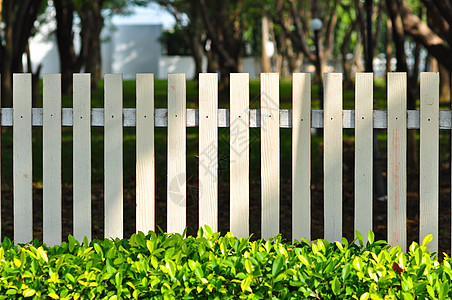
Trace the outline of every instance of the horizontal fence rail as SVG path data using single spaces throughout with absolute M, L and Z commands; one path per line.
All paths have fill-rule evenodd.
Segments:
M 388 129 L 388 115 L 387 111 L 379 110 L 372 110 L 374 129 Z M 156 108 L 154 111 L 154 117 L 155 127 L 168 127 L 168 109 L 164 108 Z M 293 111 L 290 109 L 279 109 L 280 128 L 293 128 Z M 452 129 L 452 111 L 448 110 L 439 110 L 439 118 L 438 129 Z M 136 127 L 136 108 L 123 108 L 123 127 Z M 407 129 L 420 129 L 420 110 L 407 110 Z M 355 110 L 342 110 L 342 128 L 347 129 L 355 129 Z M 100 127 L 104 126 L 104 108 L 91 108 L 91 126 Z M 199 110 L 192 108 L 186 108 L 186 127 L 199 127 Z M 311 128 L 319 129 L 324 127 L 324 118 L 322 110 L 313 109 L 311 112 Z M 218 128 L 226 128 L 230 127 L 230 109 L 218 108 Z M 13 108 L 1 108 L 1 126 L 9 127 L 13 126 Z M 249 109 L 249 128 L 260 128 L 261 114 L 260 109 Z M 73 108 L 62 108 L 61 112 L 62 116 L 62 126 L 69 127 L 73 126 Z M 43 108 L 32 108 L 32 126 L 43 126 Z
M 325 74 L 324 89 L 324 110 L 311 110 L 311 79 L 309 74 L 293 74 L 292 109 L 279 109 L 279 74 L 261 74 L 261 96 L 260 109 L 249 109 L 249 79 L 247 74 L 231 74 L 231 109 L 218 109 L 218 78 L 216 74 L 200 74 L 199 91 L 199 109 L 186 108 L 186 86 L 184 74 L 170 74 L 168 80 L 168 109 L 154 108 L 154 78 L 152 74 L 137 74 L 137 108 L 122 108 L 122 74 L 105 75 L 105 108 L 91 108 L 90 74 L 74 74 L 73 108 L 61 108 L 61 76 L 57 74 L 44 75 L 43 108 L 31 108 L 31 74 L 14 74 L 13 108 L 1 108 L 1 126 L 13 126 L 14 237 L 17 243 L 28 242 L 32 239 L 32 126 L 43 126 L 44 193 L 44 243 L 61 244 L 61 163 L 53 163 L 61 160 L 61 126 L 73 126 L 74 204 L 74 236 L 78 239 L 91 238 L 91 126 L 104 126 L 104 183 L 105 237 L 122 237 L 123 211 L 123 127 L 136 127 L 136 229 L 142 231 L 155 230 L 155 170 L 154 127 L 168 127 L 167 196 L 167 232 L 182 232 L 186 226 L 186 127 L 199 127 L 199 172 L 200 198 L 199 226 L 207 224 L 214 230 L 218 229 L 218 127 L 230 127 L 230 226 L 232 233 L 241 236 L 249 236 L 249 128 L 260 128 L 261 156 L 261 170 L 262 238 L 267 239 L 279 233 L 280 208 L 280 128 L 292 128 L 292 230 L 294 239 L 311 238 L 311 128 L 324 128 L 324 237 L 329 240 L 340 240 L 342 233 L 342 184 L 343 128 L 355 128 L 355 228 L 364 233 L 372 228 L 372 129 L 388 129 L 388 243 L 406 248 L 406 129 L 420 129 L 421 192 L 420 197 L 420 240 L 428 234 L 438 237 L 438 164 L 439 158 L 438 129 L 452 129 L 452 111 L 439 111 L 439 73 L 421 73 L 421 110 L 406 110 L 406 73 L 388 73 L 388 111 L 373 110 L 373 74 L 356 74 L 355 110 L 342 110 L 342 74 Z M 428 245 L 432 251 L 438 251 L 438 239 Z

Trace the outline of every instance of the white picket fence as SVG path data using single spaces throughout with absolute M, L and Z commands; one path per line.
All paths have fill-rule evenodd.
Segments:
M 439 129 L 452 129 L 452 111 L 439 111 L 439 73 L 421 73 L 420 111 L 406 111 L 406 73 L 388 73 L 387 111 L 373 111 L 373 75 L 369 73 L 356 74 L 355 110 L 342 110 L 342 74 L 325 74 L 324 87 L 324 112 L 311 109 L 311 76 L 305 73 L 293 74 L 293 108 L 289 110 L 279 109 L 279 75 L 274 73 L 261 74 L 261 96 L 260 109 L 249 109 L 249 74 L 231 74 L 230 109 L 218 109 L 218 74 L 203 74 L 199 78 L 199 109 L 186 109 L 186 87 L 185 74 L 169 74 L 168 79 L 168 109 L 154 108 L 154 76 L 150 74 L 136 74 L 136 108 L 124 109 L 122 105 L 122 74 L 105 74 L 105 108 L 91 108 L 90 74 L 74 74 L 73 108 L 61 108 L 61 76 L 57 74 L 45 75 L 43 81 L 43 108 L 32 108 L 31 74 L 15 74 L 13 84 L 13 108 L 1 109 L 1 126 L 13 126 L 14 235 L 17 243 L 27 242 L 32 239 L 32 126 L 43 126 L 43 241 L 48 244 L 59 244 L 62 240 L 61 204 L 62 200 L 61 173 L 61 126 L 73 126 L 73 232 L 76 239 L 91 238 L 91 126 L 104 126 L 104 195 L 105 237 L 123 237 L 123 126 L 136 126 L 136 231 L 155 230 L 155 174 L 154 127 L 168 127 L 167 196 L 167 232 L 182 232 L 186 226 L 186 127 L 199 127 L 199 220 L 199 226 L 207 224 L 214 230 L 218 230 L 218 127 L 230 127 L 230 231 L 237 236 L 249 236 L 249 159 L 250 127 L 261 127 L 261 236 L 266 239 L 279 234 L 280 181 L 280 128 L 292 128 L 292 239 L 311 238 L 311 128 L 324 128 L 324 238 L 331 241 L 342 238 L 342 158 L 343 128 L 355 128 L 355 229 L 365 234 L 372 226 L 372 168 L 373 128 L 387 128 L 388 140 L 388 243 L 407 249 L 406 227 L 406 136 L 408 128 L 420 128 L 420 239 L 431 233 L 434 238 L 430 245 L 431 250 L 438 251 L 438 193 Z

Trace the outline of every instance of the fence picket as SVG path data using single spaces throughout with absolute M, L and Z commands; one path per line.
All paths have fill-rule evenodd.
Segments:
M 31 241 L 33 236 L 33 226 L 32 222 L 33 218 L 32 207 L 32 113 L 32 87 L 31 74 L 14 74 L 13 77 L 13 161 L 14 213 L 14 237 L 15 243 L 27 243 Z
M 168 172 L 167 205 L 167 232 L 176 232 L 181 233 L 185 230 L 186 224 L 186 121 L 187 117 L 186 110 L 186 83 L 185 74 L 169 74 L 168 77 L 168 162 L 167 174 Z
M 136 149 L 137 153 L 136 170 L 136 232 L 141 231 L 146 233 L 150 230 L 155 230 L 155 163 L 154 140 L 154 74 L 137 74 L 136 91 L 137 102 L 136 119 Z
M 279 109 L 279 75 L 274 73 L 261 74 L 261 106 L 259 110 L 249 108 L 249 74 L 231 74 L 231 109 L 218 109 L 218 76 L 214 74 L 200 74 L 199 95 L 199 110 L 186 108 L 186 85 L 185 74 L 169 74 L 168 79 L 168 109 L 154 109 L 154 74 L 137 74 L 137 108 L 122 108 L 123 87 L 121 74 L 105 74 L 105 108 L 90 109 L 90 74 L 74 74 L 73 108 L 61 108 L 61 74 L 43 75 L 43 108 L 32 108 L 32 74 L 13 74 L 13 108 L 1 108 L 1 126 L 13 126 L 13 188 L 14 238 L 16 243 L 28 243 L 33 237 L 32 126 L 43 126 L 43 241 L 49 245 L 60 244 L 62 240 L 62 190 L 61 166 L 62 126 L 73 126 L 73 163 L 74 235 L 79 241 L 86 237 L 91 241 L 91 126 L 104 126 L 105 238 L 123 238 L 123 127 L 136 127 L 137 231 L 155 230 L 155 154 L 154 127 L 168 127 L 167 226 L 166 231 L 183 233 L 186 223 L 186 127 L 199 127 L 199 226 L 209 225 L 214 231 L 218 231 L 218 127 L 230 127 L 230 231 L 238 237 L 247 237 L 250 233 L 249 173 L 250 163 L 250 127 L 260 127 L 262 218 L 261 238 L 268 239 L 280 233 L 280 128 L 292 128 L 292 239 L 311 238 L 311 128 L 324 128 L 324 238 L 330 241 L 339 240 L 342 236 L 342 196 L 343 128 L 355 128 L 355 228 L 364 234 L 372 227 L 372 142 L 373 128 L 387 128 L 388 136 L 388 242 L 406 251 L 407 245 L 406 173 L 407 129 L 420 129 L 420 219 L 419 242 L 428 234 L 433 234 L 433 240 L 428 246 L 429 251 L 438 252 L 439 220 L 439 129 L 452 129 L 452 111 L 439 111 L 439 73 L 421 73 L 420 110 L 406 111 L 407 81 L 405 73 L 388 73 L 387 87 L 388 111 L 373 111 L 373 74 L 356 74 L 355 110 L 342 110 L 342 74 L 325 74 L 324 111 L 311 110 L 310 74 L 293 74 L 293 110 Z
M 387 87 L 388 91 L 388 149 L 388 169 L 387 173 L 388 189 L 388 242 L 392 245 L 399 245 L 403 251 L 406 251 L 406 186 L 406 175 L 407 123 L 406 102 L 407 98 L 406 91 L 407 86 L 406 73 L 388 73 Z
M 367 239 L 367 232 L 372 229 L 372 203 L 373 195 L 372 191 L 373 177 L 373 88 L 373 73 L 356 73 L 355 96 L 355 213 L 355 230 L 358 230 L 363 236 L 366 243 Z
M 438 252 L 438 237 L 439 233 L 438 228 L 439 206 L 439 73 L 421 73 L 420 78 L 420 120 L 421 124 L 420 129 L 420 221 L 420 234 L 419 241 L 421 242 L 426 235 L 433 234 L 433 239 L 426 247 L 433 252 Z
M 50 246 L 61 244 L 62 238 L 62 229 L 61 210 L 62 206 L 61 169 L 61 74 L 45 74 L 43 78 L 43 242 Z
M 293 76 L 293 90 L 292 147 L 292 240 L 302 238 L 311 239 L 311 82 L 311 77 L 309 73 L 295 73 Z
M 261 73 L 261 80 L 261 134 L 261 184 L 262 206 L 262 221 L 261 225 L 262 229 L 261 235 L 263 239 L 268 239 L 275 236 L 279 233 L 280 191 L 280 151 L 279 92 L 279 73 Z
M 85 236 L 91 241 L 91 107 L 91 74 L 74 74 L 73 77 L 73 235 L 77 240 L 82 241 Z
M 230 230 L 236 237 L 249 237 L 249 74 L 241 73 L 232 73 L 230 80 Z
M 324 238 L 330 241 L 340 241 L 342 236 L 342 152 L 343 154 L 342 143 L 343 132 L 342 127 L 342 74 L 336 73 L 326 73 L 324 76 L 324 140 Z
M 218 74 L 213 74 L 201 73 L 199 76 L 199 226 L 208 225 L 214 232 L 218 231 Z
M 104 118 L 105 122 L 104 131 L 104 195 L 105 227 L 104 234 L 105 238 L 116 237 L 123 238 L 123 114 L 122 103 L 123 95 L 122 74 L 106 74 L 104 79 L 105 83 L 105 111 Z

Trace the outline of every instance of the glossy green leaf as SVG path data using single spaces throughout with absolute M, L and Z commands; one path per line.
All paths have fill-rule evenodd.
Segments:
M 343 267 L 341 277 L 343 281 L 345 281 L 349 275 L 351 270 L 351 267 L 349 263 L 348 263 Z
M 33 289 L 28 289 L 26 290 L 22 293 L 25 298 L 31 297 L 35 295 L 36 293 L 37 292 Z
M 274 261 L 272 265 L 272 277 L 276 277 L 283 269 L 284 265 L 284 261 L 285 259 L 283 255 L 279 255 Z
M 367 239 L 370 244 L 373 244 L 374 242 L 375 236 L 373 232 L 374 231 L 369 230 L 367 234 Z
M 425 246 L 433 240 L 433 235 L 431 234 L 427 234 L 429 235 L 425 236 L 422 242 L 422 246 Z
M 358 241 L 361 246 L 365 245 L 364 244 L 364 240 L 362 235 L 361 232 L 360 232 L 357 230 L 355 230 L 355 234 Z
M 341 288 L 339 280 L 338 280 L 336 276 L 330 283 L 333 291 L 334 295 L 338 295 L 340 292 L 340 288 Z

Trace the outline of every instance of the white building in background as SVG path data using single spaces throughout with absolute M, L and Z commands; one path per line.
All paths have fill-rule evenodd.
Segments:
M 124 79 L 135 79 L 137 73 L 151 73 L 155 74 L 156 78 L 165 79 L 169 73 L 186 73 L 186 79 L 192 79 L 195 74 L 195 65 L 192 56 L 166 56 L 162 55 L 162 47 L 159 41 L 164 27 L 160 24 L 140 24 L 136 25 L 128 24 L 121 24 L 104 30 L 103 34 L 102 55 L 103 73 L 122 73 Z M 51 34 L 47 35 L 44 33 L 37 35 L 30 40 L 30 50 L 33 69 L 35 70 L 39 64 L 42 64 L 41 75 L 47 73 L 60 73 L 59 55 L 57 47 L 55 34 Z M 253 58 L 243 58 L 243 72 L 249 73 L 251 78 L 258 76 L 260 67 Z M 207 60 L 204 59 L 204 72 L 207 67 Z M 80 46 L 80 41 L 75 41 L 76 48 Z
M 103 73 L 123 73 L 125 79 L 135 79 L 136 73 L 154 73 L 158 78 L 159 65 L 162 55 L 162 48 L 158 40 L 162 32 L 162 25 L 118 25 L 110 29 L 103 30 L 103 42 L 101 47 L 102 55 Z M 50 73 L 60 73 L 60 67 L 59 56 L 55 33 L 48 36 L 44 34 L 37 34 L 30 42 L 31 61 L 34 69 L 40 64 L 42 64 L 41 74 Z M 79 48 L 80 41 L 75 41 L 76 48 Z
M 107 41 L 103 43 L 102 48 L 103 69 L 104 73 L 122 73 L 125 79 L 135 79 L 137 73 L 154 73 L 159 78 L 159 63 L 162 57 L 162 47 L 159 41 L 162 31 L 162 25 L 119 25 L 112 31 L 105 33 Z

